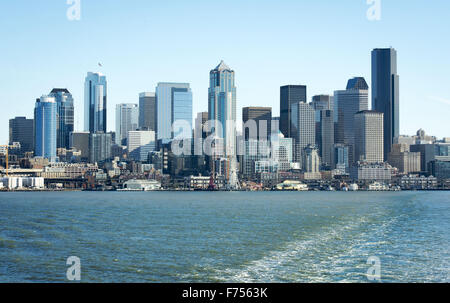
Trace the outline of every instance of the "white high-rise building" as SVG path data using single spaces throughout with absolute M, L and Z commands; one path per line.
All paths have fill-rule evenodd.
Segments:
M 377 163 L 384 162 L 384 144 L 383 113 L 366 110 L 358 112 L 355 116 L 354 124 L 355 130 L 355 160 L 358 161 L 370 163 Z
M 315 129 L 316 125 L 315 118 L 315 110 L 311 105 L 304 102 L 299 102 L 291 105 L 291 133 L 295 140 L 295 147 L 294 151 L 295 157 L 295 161 L 302 162 L 304 150 L 307 146 L 316 144 Z
M 357 112 L 369 109 L 368 96 L 369 92 L 369 88 L 364 78 L 360 77 L 349 79 L 346 90 L 335 91 L 334 98 L 334 120 L 336 124 L 336 131 L 335 142 L 341 144 L 349 145 L 349 159 L 350 163 L 356 162 L 354 155 L 355 133 L 354 116 Z
M 137 104 L 126 104 L 125 103 L 116 105 L 116 144 L 123 146 L 127 146 L 126 140 L 128 137 L 128 131 L 135 131 L 138 129 L 139 119 L 139 108 Z
M 150 152 L 155 150 L 156 146 L 156 135 L 154 131 L 129 131 L 128 136 L 128 153 L 130 158 L 139 161 L 148 161 L 148 155 Z

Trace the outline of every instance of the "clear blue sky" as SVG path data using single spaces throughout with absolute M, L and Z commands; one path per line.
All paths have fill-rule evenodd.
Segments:
M 205 1 L 201 0 L 154 0 L 81 0 L 81 21 L 68 21 L 66 0 L 16 0 L 0 2 L 0 84 L 1 116 L 0 143 L 8 143 L 8 120 L 16 116 L 32 117 L 35 99 L 55 87 L 67 87 L 75 97 L 75 128 L 81 131 L 83 124 L 83 91 L 84 77 L 88 71 L 99 71 L 106 74 L 108 82 L 108 128 L 113 131 L 115 104 L 126 102 L 138 103 L 138 92 L 153 91 L 157 82 L 172 81 L 191 83 L 194 95 L 194 112 L 207 111 L 207 92 L 209 71 L 222 59 L 236 71 L 238 106 L 238 118 L 243 106 L 273 106 L 274 116 L 279 114 L 279 86 L 287 84 L 307 84 L 309 98 L 316 94 L 332 94 L 334 90 L 343 89 L 349 77 L 362 76 L 370 83 L 370 53 L 373 48 L 393 46 L 398 52 L 398 69 L 400 77 L 401 134 L 413 134 L 419 127 L 438 137 L 450 136 L 450 0 L 381 0 L 381 21 L 369 21 L 365 15 L 369 7 L 364 0 L 280 0 L 276 1 L 250 0 Z M 103 69 L 97 66 L 98 61 L 104 65 Z

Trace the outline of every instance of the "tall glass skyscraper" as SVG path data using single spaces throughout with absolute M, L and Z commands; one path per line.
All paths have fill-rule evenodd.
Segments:
M 179 134 L 177 133 L 172 133 L 172 125 L 177 121 L 186 121 L 189 126 L 189 130 L 190 138 L 192 135 L 192 121 L 193 117 L 192 100 L 192 92 L 188 83 L 158 83 L 156 90 L 157 114 L 157 136 L 158 140 L 169 141 Z M 185 130 L 186 134 L 189 132 Z
M 57 105 L 57 148 L 63 148 L 70 149 L 70 135 L 74 130 L 74 102 L 73 98 L 71 94 L 67 89 L 55 88 L 51 92 L 48 96 L 55 98 Z
M 116 126 L 116 144 L 123 146 L 127 146 L 128 132 L 131 131 L 136 131 L 138 127 L 139 117 L 139 108 L 137 104 L 126 104 L 124 103 L 116 105 L 116 122 L 115 120 Z
M 157 132 L 157 111 L 156 94 L 153 92 L 144 92 L 139 94 L 139 128 L 148 130 Z
M 236 97 L 235 72 L 222 61 L 215 69 L 210 71 L 210 82 L 208 94 L 208 106 L 209 120 L 220 122 L 222 127 L 221 132 L 216 123 L 214 129 L 216 136 L 224 140 L 224 145 L 226 150 L 226 154 L 230 154 L 235 155 L 236 141 Z
M 393 48 L 388 48 L 384 49 L 374 49 L 372 52 L 372 110 L 380 112 L 384 114 L 384 158 L 387 159 L 388 154 L 391 152 L 394 141 L 399 135 L 399 77 L 397 74 L 397 51 Z
M 106 133 L 107 125 L 107 87 L 106 76 L 99 73 L 88 72 L 85 82 L 85 114 L 84 121 L 85 131 L 88 131 L 92 133 L 100 131 Z
M 52 162 L 56 161 L 57 153 L 57 104 L 54 97 L 44 96 L 36 100 L 34 114 L 35 128 L 35 156 L 49 159 Z
M 295 138 L 296 134 L 290 132 L 293 126 L 291 121 L 291 117 L 292 105 L 299 102 L 307 102 L 307 87 L 303 85 L 288 85 L 280 87 L 280 129 L 283 134 L 286 138 Z

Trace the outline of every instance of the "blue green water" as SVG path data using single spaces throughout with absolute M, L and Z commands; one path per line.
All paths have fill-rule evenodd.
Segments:
M 381 260 L 381 280 L 385 282 L 450 282 L 450 192 L 395 192 L 377 193 L 359 192 L 351 193 L 329 192 L 237 192 L 212 193 L 208 192 L 142 192 L 136 193 L 53 192 L 49 193 L 0 193 L 0 282 L 66 282 L 66 260 L 70 255 L 81 258 L 82 282 L 367 282 L 367 259 L 373 255 Z

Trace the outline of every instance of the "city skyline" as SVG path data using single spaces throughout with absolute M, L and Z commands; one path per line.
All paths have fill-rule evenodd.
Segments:
M 127 102 L 137 103 L 139 91 L 152 91 L 159 81 L 185 81 L 190 83 L 194 96 L 194 114 L 207 108 L 207 76 L 203 73 L 222 58 L 238 72 L 239 97 L 237 108 L 238 122 L 243 106 L 272 106 L 274 114 L 278 112 L 279 87 L 286 84 L 304 84 L 308 86 L 308 102 L 313 95 L 330 94 L 344 86 L 346 80 L 357 75 L 363 76 L 371 87 L 369 53 L 373 48 L 395 46 L 399 54 L 398 71 L 401 78 L 400 115 L 400 134 L 414 134 L 420 127 L 441 138 L 447 135 L 442 127 L 450 110 L 449 94 L 446 88 L 446 71 L 450 64 L 444 54 L 449 52 L 450 45 L 439 38 L 448 35 L 449 27 L 444 17 L 448 2 L 438 1 L 440 8 L 429 14 L 426 6 L 406 1 L 393 3 L 383 2 L 382 20 L 374 22 L 367 20 L 365 0 L 355 4 L 284 2 L 294 8 L 287 14 L 298 14 L 297 19 L 279 18 L 282 6 L 261 2 L 251 15 L 252 3 L 233 3 L 240 11 L 235 13 L 236 24 L 231 24 L 233 29 L 252 21 L 254 26 L 236 32 L 236 42 L 227 47 L 205 46 L 208 30 L 202 30 L 205 20 L 200 18 L 180 30 L 184 33 L 198 31 L 197 35 L 180 38 L 184 46 L 172 49 L 159 45 L 148 53 L 131 46 L 145 35 L 163 39 L 176 25 L 169 25 L 156 15 L 169 9 L 170 5 L 137 2 L 132 5 L 119 8 L 112 4 L 105 7 L 95 3 L 83 3 L 81 21 L 71 22 L 66 19 L 66 6 L 63 0 L 59 5 L 26 3 L 30 13 L 19 10 L 22 1 L 5 4 L 1 14 L 6 25 L 16 26 L 18 22 L 24 23 L 16 29 L 20 36 L 0 30 L 10 45 L 0 62 L 6 72 L 0 79 L 7 89 L 0 92 L 2 100 L 14 100 L 13 104 L 0 114 L 4 122 L 15 116 L 32 117 L 32 112 L 26 104 L 32 104 L 35 98 L 52 87 L 67 87 L 73 95 L 75 104 L 75 130 L 82 131 L 83 77 L 88 70 L 99 70 L 108 76 L 108 108 L 114 108 L 116 104 Z M 63 45 L 57 55 L 29 49 L 23 43 L 47 42 L 47 38 L 67 32 L 70 43 Z M 176 6 L 192 17 L 199 16 L 199 3 L 186 4 L 179 2 Z M 121 19 L 122 14 L 136 14 L 135 21 L 118 29 L 111 21 Z M 302 32 L 302 41 L 292 41 L 288 47 L 280 48 L 289 35 Z M 108 131 L 114 130 L 114 111 L 108 110 Z M 341 34 L 354 29 L 359 43 L 349 43 L 354 39 Z M 273 11 L 275 22 L 265 25 L 260 22 Z M 313 47 L 319 37 L 334 47 Z M 210 10 L 227 9 L 220 4 L 204 3 Z M 320 24 L 314 21 L 314 15 L 320 12 L 326 15 Z M 8 132 L 2 127 L 0 138 L 1 142 L 7 142 Z M 98 39 L 97 43 L 88 43 L 91 29 Z M 439 43 L 441 51 L 437 52 L 430 46 Z M 307 31 L 301 29 L 309 24 L 315 25 Z M 138 47 L 147 50 L 148 41 Z M 404 25 L 398 26 L 397 17 L 402 19 Z M 38 70 L 40 82 L 33 80 Z M 177 17 L 182 16 L 178 10 L 172 13 Z M 48 19 L 48 23 L 37 22 L 42 18 Z M 431 27 L 435 30 L 430 34 L 424 34 Z M 423 59 L 424 52 L 433 54 Z M 420 118 L 433 115 L 433 120 Z M 88 44 L 93 51 L 84 51 Z M 43 11 L 33 16 L 31 11 Z M 350 20 L 341 20 L 344 15 Z M 33 23 L 32 30 L 26 30 Z M 110 35 L 116 32 L 122 36 Z M 415 123 L 421 119 L 421 126 Z

